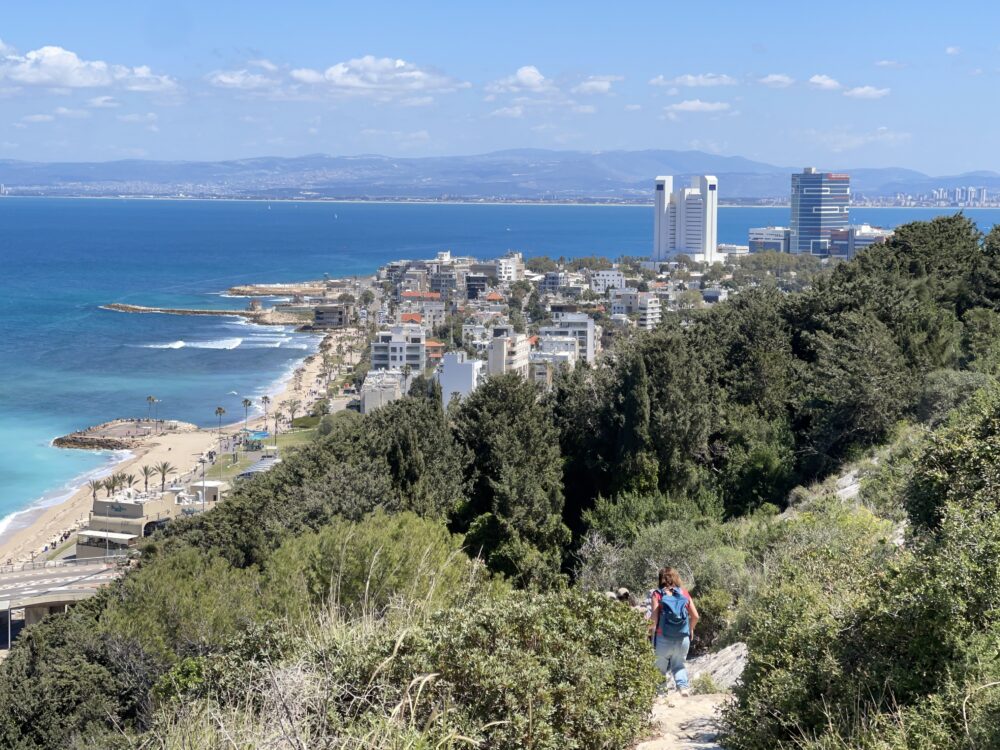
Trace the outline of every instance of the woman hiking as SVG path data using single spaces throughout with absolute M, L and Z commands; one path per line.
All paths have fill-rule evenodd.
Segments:
M 681 696 L 688 696 L 688 680 L 685 663 L 694 629 L 700 617 L 690 594 L 683 588 L 679 573 L 674 568 L 666 567 L 658 571 L 658 587 L 652 595 L 653 642 L 657 668 L 666 676 L 671 674 Z

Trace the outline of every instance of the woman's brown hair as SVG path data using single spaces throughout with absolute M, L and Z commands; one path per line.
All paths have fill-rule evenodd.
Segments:
M 658 580 L 659 588 L 678 588 L 682 587 L 682 582 L 678 571 L 671 567 L 663 567 L 658 572 Z

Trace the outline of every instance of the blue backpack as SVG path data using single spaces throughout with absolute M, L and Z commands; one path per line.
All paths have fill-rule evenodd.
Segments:
M 660 635 L 665 638 L 682 638 L 690 636 L 688 601 L 679 588 L 667 588 L 658 590 L 661 597 L 659 607 L 659 625 Z

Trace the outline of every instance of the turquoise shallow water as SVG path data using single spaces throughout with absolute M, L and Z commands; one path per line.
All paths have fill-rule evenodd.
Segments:
M 150 305 L 234 308 L 246 301 L 223 298 L 219 291 L 242 282 L 279 281 L 370 272 L 389 259 L 424 257 L 445 249 L 486 258 L 514 249 L 553 256 L 649 254 L 652 219 L 649 207 L 367 204 L 38 199 L 3 198 L 0 205 L 0 518 L 38 502 L 54 502 L 89 473 L 106 469 L 116 456 L 50 448 L 54 436 L 115 417 L 145 414 L 147 394 L 161 399 L 160 416 L 211 425 L 215 407 L 221 404 L 234 419 L 242 414 L 241 399 L 262 395 L 315 346 L 316 339 L 285 330 L 248 326 L 238 320 L 119 314 L 98 309 L 109 301 Z M 722 242 L 745 243 L 749 226 L 787 223 L 787 209 L 740 209 L 721 209 L 718 232 Z M 853 219 L 888 226 L 941 213 L 930 209 L 853 210 Z M 1000 211 L 970 212 L 985 229 L 1000 218 Z

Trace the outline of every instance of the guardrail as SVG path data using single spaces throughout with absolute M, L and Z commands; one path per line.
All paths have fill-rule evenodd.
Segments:
M 127 555 L 109 555 L 109 556 L 79 559 L 41 561 L 11 564 L 0 566 L 0 575 L 8 573 L 72 566 L 104 565 L 115 564 L 126 559 Z

